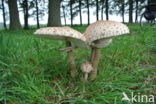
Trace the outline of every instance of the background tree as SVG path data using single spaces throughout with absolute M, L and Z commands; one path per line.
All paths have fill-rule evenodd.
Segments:
M 84 24 L 82 22 L 82 9 L 86 6 L 83 4 L 85 4 L 84 0 L 73 0 L 72 3 L 72 19 L 74 19 L 74 17 L 75 17 L 79 14 L 80 25 Z
M 138 16 L 139 16 L 144 12 L 145 6 L 146 4 L 147 6 L 147 0 L 139 0 L 138 5 Z M 137 18 L 138 18 L 138 17 L 137 16 Z
M 101 20 L 105 19 L 104 18 L 103 14 L 104 14 L 105 1 L 106 0 L 102 0 L 100 1 L 101 5 Z
M 8 0 L 9 11 L 10 19 L 10 24 L 9 28 L 13 30 L 20 30 L 22 28 L 20 23 L 18 10 L 17 5 L 17 0 Z
M 125 0 L 114 0 L 114 1 L 112 5 L 113 9 L 113 13 L 118 14 L 116 15 L 120 14 L 122 18 L 122 21 L 124 24 L 125 20 L 125 16 L 124 16 L 127 10 L 126 11 L 127 2 L 126 4 Z
M 67 5 L 68 7 L 69 5 L 70 11 L 69 9 L 70 13 L 70 16 L 71 26 L 73 26 L 73 21 L 75 16 L 76 17 L 79 13 L 80 18 L 79 16 L 80 22 L 81 25 L 82 23 L 82 9 L 84 5 L 82 0 L 81 1 L 81 2 L 78 0 L 70 0 Z M 80 5 L 80 3 L 81 3 L 81 4 Z
M 156 0 L 148 0 L 148 3 L 156 3 Z
M 109 20 L 109 0 L 105 0 L 105 5 L 106 11 L 105 9 L 106 16 L 106 20 Z
M 62 4 L 61 8 L 62 6 L 62 12 L 63 16 L 61 16 L 65 19 L 64 20 L 65 25 L 67 25 L 66 20 L 66 11 L 68 10 L 66 10 L 64 5 Z
M 3 19 L 3 25 L 5 29 L 7 29 L 6 20 L 6 13 L 5 9 L 4 0 L 1 0 L 1 6 Z
M 49 8 L 48 6 L 49 10 L 48 15 L 49 15 L 48 18 L 48 26 L 60 26 L 61 24 L 60 10 L 60 6 L 61 2 L 60 0 L 49 0 Z
M 139 9 L 138 5 L 139 7 L 138 3 L 139 5 L 139 0 L 135 0 L 135 7 L 136 5 L 135 12 L 135 23 L 139 22 L 138 21 L 138 10 Z
M 23 0 L 23 5 L 24 17 L 24 29 L 28 29 L 28 15 L 29 17 L 28 10 L 28 0 Z
M 19 0 L 20 7 L 22 8 L 24 16 L 24 29 L 28 29 L 29 27 L 29 25 L 28 20 L 31 15 L 29 14 L 29 10 L 30 10 L 35 7 L 34 1 L 32 0 L 27 1 L 29 0 Z
M 86 0 L 87 7 L 86 5 L 87 9 L 88 22 L 88 26 L 90 23 L 90 6 L 89 8 L 90 3 L 89 0 Z
M 133 23 L 133 0 L 129 0 L 129 23 Z
M 96 0 L 96 20 L 99 20 L 99 0 Z
M 46 8 L 48 3 L 49 2 L 47 2 L 44 0 L 35 0 L 31 2 L 31 6 L 28 7 L 33 8 L 31 9 L 32 13 L 29 12 L 29 17 L 33 17 L 36 21 L 37 27 L 38 29 L 40 26 L 40 19 L 41 21 L 44 16 L 46 11 L 47 13 L 47 8 Z
M 37 24 L 37 28 L 41 27 L 39 25 L 39 20 L 41 16 L 43 17 L 45 13 L 44 12 L 46 11 L 43 11 L 47 9 L 45 9 L 45 5 L 43 5 L 45 2 L 45 0 L 18 0 L 19 2 L 20 7 L 22 10 L 21 11 L 23 12 L 24 18 L 24 29 L 29 29 L 29 18 L 32 17 L 34 18 L 34 14 L 35 15 L 35 19 Z
M 82 0 L 79 0 L 79 11 L 80 21 L 80 25 L 82 25 L 82 13 L 81 8 L 82 10 L 81 4 L 82 6 Z
M 124 17 L 125 11 L 125 6 L 126 8 L 125 4 L 125 0 L 121 0 L 121 11 L 122 21 L 124 24 L 125 20 L 125 15 Z
M 35 0 L 36 13 L 36 18 L 37 22 L 36 20 L 37 24 L 37 28 L 41 27 L 40 26 L 39 19 L 39 9 L 38 4 L 38 0 Z
M 74 0 L 70 0 L 69 2 L 70 8 L 70 16 L 71 22 L 71 26 L 73 26 L 73 8 Z
M 64 19 L 65 25 L 67 24 L 67 18 L 70 17 L 71 25 L 73 25 L 74 18 L 79 16 L 80 25 L 84 24 L 83 23 L 83 19 L 82 17 L 84 10 L 84 8 L 86 8 L 85 12 L 87 13 L 88 21 L 87 23 L 89 26 L 90 22 L 90 7 L 92 7 L 96 8 L 96 11 L 94 13 L 96 16 L 96 20 L 99 20 L 99 12 L 101 12 L 101 20 L 105 19 L 104 18 L 104 13 L 106 16 L 106 20 L 109 20 L 109 14 L 120 14 L 122 17 L 122 21 L 125 22 L 125 14 L 128 13 L 129 15 L 129 22 L 132 23 L 133 21 L 133 12 L 135 12 L 135 22 L 137 22 L 140 14 L 143 7 L 141 3 L 143 1 L 147 3 L 147 1 L 149 2 L 153 1 L 151 0 L 110 0 L 18 0 L 24 14 L 24 28 L 27 29 L 28 29 L 28 24 L 29 17 L 33 17 L 36 20 L 37 26 L 38 29 L 40 26 L 40 21 L 41 17 L 43 17 L 46 10 L 46 6 L 43 1 L 49 1 L 49 10 L 48 15 L 49 13 L 48 20 L 48 26 L 53 26 L 51 25 L 58 26 L 61 24 L 61 17 L 65 18 Z M 63 2 L 62 6 L 61 4 L 62 10 L 60 14 L 60 5 L 61 1 Z M 43 6 L 39 5 L 41 4 L 45 6 Z M 31 14 L 32 10 L 34 12 Z M 3 4 L 1 3 L 0 3 L 1 5 Z M 3 1 L 5 0 L 0 0 Z M 66 2 L 65 4 L 63 3 Z

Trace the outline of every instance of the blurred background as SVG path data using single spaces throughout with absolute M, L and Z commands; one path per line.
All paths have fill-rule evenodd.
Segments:
M 38 29 L 41 25 L 53 24 L 54 26 L 58 24 L 56 21 L 59 21 L 59 24 L 66 25 L 73 25 L 77 24 L 78 25 L 89 24 L 94 22 L 98 20 L 112 20 L 122 22 L 131 23 L 135 22 L 136 23 L 140 20 L 140 16 L 143 12 L 145 8 L 145 6 L 149 4 L 150 3 L 155 3 L 156 1 L 154 0 L 1 0 L 0 3 L 0 15 L 1 13 L 0 20 L 0 27 L 3 28 L 9 27 L 9 24 L 13 22 L 14 23 L 15 22 L 21 25 L 26 29 L 28 29 L 30 24 L 31 25 L 37 25 Z M 52 23 L 48 23 L 49 21 L 54 22 Z

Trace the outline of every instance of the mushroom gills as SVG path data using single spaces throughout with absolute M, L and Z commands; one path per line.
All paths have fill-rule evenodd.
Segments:
M 85 48 L 89 46 L 86 44 L 86 42 L 78 40 L 69 39 L 67 40 L 71 41 L 72 46 L 75 48 L 76 47 L 77 49 L 77 47 L 81 48 Z
M 112 41 L 112 38 L 107 38 L 103 39 L 97 41 L 99 42 L 94 43 L 96 42 L 92 42 L 91 45 L 92 47 L 101 48 L 108 46 Z

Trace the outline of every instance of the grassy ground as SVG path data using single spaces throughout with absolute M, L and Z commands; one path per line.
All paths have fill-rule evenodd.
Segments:
M 132 104 L 121 100 L 123 96 L 122 93 L 124 92 L 131 96 L 131 92 L 138 94 L 156 95 L 156 32 L 156 28 L 147 27 L 142 29 L 136 25 L 128 25 L 131 30 L 131 34 L 125 36 L 121 36 L 114 39 L 112 43 L 108 47 L 101 49 L 102 57 L 98 68 L 99 70 L 99 74 L 95 81 L 84 83 L 81 80 L 81 73 L 74 79 L 70 78 L 69 71 L 69 64 L 65 53 L 57 50 L 64 47 L 64 42 L 52 40 L 42 39 L 33 35 L 34 30 L 14 31 L 0 31 L 0 103 L 5 104 Z M 77 65 L 80 66 L 81 63 L 89 59 L 90 49 L 76 49 L 75 52 Z M 82 27 L 76 26 L 74 28 L 82 32 L 84 31 L 86 27 Z M 142 103 L 135 103 L 138 104 L 144 104 Z

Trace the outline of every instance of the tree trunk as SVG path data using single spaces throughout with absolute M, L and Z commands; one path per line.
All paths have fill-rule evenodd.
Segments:
M 135 17 L 135 23 L 139 22 L 138 21 L 138 0 L 134 1 L 136 2 L 136 6 Z
M 36 18 L 37 22 L 36 20 L 37 24 L 37 28 L 40 28 L 39 19 L 39 11 L 38 4 L 38 0 L 35 0 L 36 6 Z
M 156 3 L 156 0 L 148 0 L 148 4 L 151 3 Z
M 88 21 L 88 26 L 90 23 L 90 13 L 89 4 L 89 0 L 87 0 L 87 9 Z
M 5 29 L 7 29 L 6 23 L 5 12 L 4 0 L 0 1 L 2 2 L 2 6 L 3 18 L 3 24 Z
M 133 23 L 133 0 L 129 0 L 129 23 Z
M 106 5 L 105 3 L 106 7 L 106 20 L 109 20 L 109 7 L 108 0 L 106 0 Z
M 99 2 L 100 1 L 96 0 L 96 19 L 99 20 Z
M 125 13 L 125 4 L 124 0 L 123 0 L 122 5 L 122 9 L 121 7 L 122 11 L 122 20 L 124 24 L 125 21 L 124 15 Z
M 82 5 L 81 0 L 79 0 L 79 7 L 80 19 L 80 24 L 82 27 L 82 16 L 81 5 L 81 3 Z
M 71 22 L 71 26 L 73 26 L 73 10 L 72 5 L 72 3 L 73 5 L 72 0 L 70 0 L 70 10 Z
M 10 24 L 9 28 L 12 30 L 18 30 L 22 29 L 19 18 L 19 15 L 17 5 L 17 1 L 15 0 L 8 0 L 9 11 L 10 19 Z
M 60 11 L 60 5 L 61 1 L 59 0 L 49 0 L 49 13 L 48 20 L 48 24 L 49 28 L 51 26 L 61 26 L 61 22 Z
M 66 16 L 64 4 L 63 6 L 62 4 L 63 14 L 65 25 L 67 25 L 66 22 Z
M 24 0 L 23 2 L 24 8 L 23 6 L 24 12 L 24 29 L 28 29 L 28 16 L 29 18 L 28 9 L 28 0 Z
M 102 4 L 101 13 L 101 20 L 103 20 L 104 7 L 104 0 L 102 0 Z

